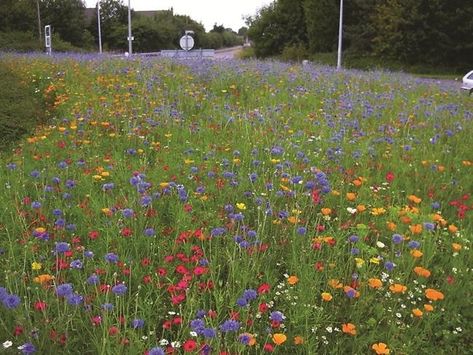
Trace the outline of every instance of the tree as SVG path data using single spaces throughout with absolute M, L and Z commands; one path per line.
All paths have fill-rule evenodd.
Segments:
M 40 5 L 42 21 L 43 24 L 48 24 L 52 26 L 54 33 L 58 33 L 63 40 L 67 41 L 76 46 L 84 46 L 84 38 L 87 38 L 86 32 L 86 26 L 84 14 L 85 6 L 82 0 L 41 0 Z

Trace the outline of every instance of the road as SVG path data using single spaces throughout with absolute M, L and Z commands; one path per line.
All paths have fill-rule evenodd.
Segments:
M 238 57 L 238 53 L 242 51 L 243 50 L 243 46 L 238 46 L 234 47 L 216 50 L 214 58 L 217 59 L 233 59 Z

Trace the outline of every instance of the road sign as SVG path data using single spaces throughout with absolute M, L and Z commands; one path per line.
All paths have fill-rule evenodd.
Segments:
M 50 25 L 46 25 L 44 28 L 45 37 L 45 41 L 46 53 L 50 55 L 51 55 L 52 50 L 51 41 L 51 27 Z
M 194 45 L 194 39 L 189 35 L 187 34 L 180 38 L 180 45 L 183 50 L 188 51 L 192 49 Z

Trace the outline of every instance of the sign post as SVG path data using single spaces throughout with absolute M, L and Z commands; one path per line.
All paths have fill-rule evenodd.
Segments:
M 46 53 L 49 55 L 51 55 L 52 51 L 51 40 L 51 27 L 50 25 L 46 25 L 44 29 L 45 37 L 45 41 Z
M 190 35 L 195 33 L 192 31 L 185 31 L 185 35 L 181 37 L 180 41 L 180 45 L 183 50 L 188 51 L 192 49 L 194 45 L 194 38 Z

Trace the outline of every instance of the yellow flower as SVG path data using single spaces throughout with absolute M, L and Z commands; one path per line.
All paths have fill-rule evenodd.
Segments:
M 382 215 L 387 212 L 386 211 L 384 208 L 380 207 L 381 208 L 372 208 L 371 213 L 372 215 L 377 216 Z
M 246 210 L 247 207 L 246 207 L 245 203 L 237 203 L 236 206 L 239 210 Z
M 355 258 L 355 262 L 357 267 L 360 268 L 365 264 L 365 261 L 361 258 Z
M 287 336 L 285 334 L 281 333 L 275 333 L 272 338 L 273 342 L 277 345 L 281 345 L 282 344 L 287 340 Z
M 40 270 L 42 268 L 42 264 L 37 262 L 33 262 L 32 265 L 32 270 Z

